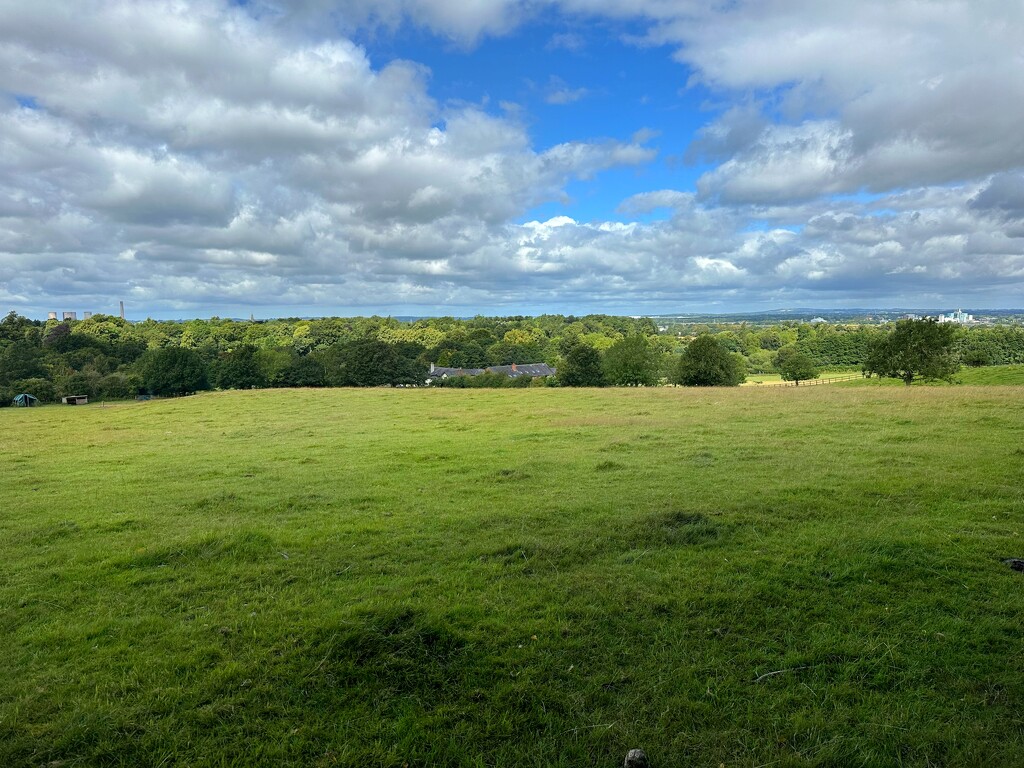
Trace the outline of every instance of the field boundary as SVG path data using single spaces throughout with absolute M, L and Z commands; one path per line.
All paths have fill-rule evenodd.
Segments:
M 793 381 L 788 381 L 768 383 L 756 382 L 752 386 L 759 387 L 781 387 L 812 386 L 840 382 L 863 378 L 862 374 L 856 373 L 854 374 L 824 378 L 803 380 L 799 382 Z

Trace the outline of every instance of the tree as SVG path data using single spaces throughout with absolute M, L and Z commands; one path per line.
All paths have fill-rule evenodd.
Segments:
M 679 359 L 675 370 L 671 379 L 673 383 L 689 386 L 736 386 L 745 381 L 746 377 L 743 364 L 740 358 L 723 347 L 715 337 L 709 334 L 703 334 L 694 339 L 685 349 Z
M 328 382 L 334 386 L 349 386 L 366 387 L 390 385 L 423 383 L 427 373 L 427 367 L 416 360 L 402 355 L 396 345 L 388 344 L 375 338 L 364 338 L 334 346 L 323 356 Z
M 871 343 L 864 368 L 867 372 L 886 377 L 902 379 L 908 387 L 915 378 L 950 380 L 959 369 L 959 362 L 954 351 L 955 329 L 952 324 L 939 323 L 932 319 L 898 321 L 894 329 Z
M 557 376 L 559 383 L 564 386 L 577 387 L 597 387 L 602 386 L 606 383 L 600 354 L 595 348 L 585 344 L 578 344 L 569 350 L 559 368 Z
M 214 368 L 216 386 L 222 389 L 242 389 L 261 388 L 267 386 L 267 378 L 261 368 L 257 355 L 258 351 L 256 347 L 248 344 L 237 347 L 232 351 L 223 355 Z
M 138 371 L 148 392 L 157 395 L 183 395 L 209 388 L 206 366 L 201 356 L 194 350 L 172 347 L 148 351 L 138 360 Z
M 35 327 L 36 323 L 18 314 L 12 310 L 0 321 L 0 341 L 18 341 L 25 340 L 27 336 L 26 332 L 31 330 L 37 332 Z
M 129 399 L 135 397 L 142 383 L 141 379 L 136 374 L 114 373 L 99 380 L 97 387 L 97 393 L 100 397 L 108 399 Z
M 310 355 L 302 356 L 292 353 L 288 367 L 281 370 L 275 382 L 275 386 L 290 387 L 321 387 L 326 385 L 326 374 L 324 365 L 316 355 Z
M 539 362 L 544 359 L 543 335 L 520 329 L 514 329 L 505 333 L 502 340 L 490 346 L 487 351 L 492 365 L 506 365 L 514 363 L 523 364 Z
M 781 348 L 774 359 L 774 364 L 785 381 L 794 381 L 798 385 L 801 380 L 817 379 L 819 375 L 819 370 L 810 356 L 792 346 Z
M 657 382 L 658 362 L 658 354 L 645 336 L 637 334 L 623 337 L 614 343 L 605 353 L 604 368 L 606 379 L 611 385 L 624 386 L 652 385 Z
M 47 375 L 42 352 L 32 344 L 24 341 L 13 342 L 0 347 L 0 383 L 9 383 L 19 379 L 42 377 Z

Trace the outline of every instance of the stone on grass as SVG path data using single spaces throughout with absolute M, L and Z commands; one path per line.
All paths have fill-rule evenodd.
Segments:
M 627 754 L 624 763 L 624 768 L 650 768 L 650 763 L 645 753 L 642 749 L 632 749 Z

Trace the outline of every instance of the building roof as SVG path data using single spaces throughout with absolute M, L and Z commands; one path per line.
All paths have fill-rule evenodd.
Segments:
M 430 372 L 430 378 L 438 378 L 460 376 L 475 376 L 484 373 L 486 369 L 470 368 L 457 368 L 437 366 L 432 366 Z
M 555 375 L 556 371 L 545 363 L 537 363 L 533 364 L 518 364 L 487 367 L 487 372 L 506 375 L 512 378 L 517 378 L 522 376 L 539 377 Z
M 556 370 L 545 363 L 534 363 L 532 364 L 519 364 L 492 366 L 485 369 L 475 368 L 455 368 L 432 365 L 427 381 L 444 378 L 450 378 L 460 376 L 475 376 L 485 373 L 489 373 L 508 376 L 510 378 L 518 378 L 524 376 L 528 376 L 532 378 L 556 375 Z

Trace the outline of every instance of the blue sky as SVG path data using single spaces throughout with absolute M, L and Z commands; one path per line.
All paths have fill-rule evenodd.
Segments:
M 655 160 L 641 167 L 607 170 L 586 181 L 572 181 L 566 187 L 567 201 L 550 201 L 524 212 L 519 220 L 565 215 L 584 221 L 624 218 L 615 210 L 624 198 L 655 188 L 691 188 L 707 166 L 698 159 L 683 160 L 697 132 L 721 109 L 706 86 L 686 84 L 692 72 L 686 65 L 671 61 L 671 48 L 666 45 L 639 45 L 628 41 L 643 35 L 642 25 L 617 23 L 580 24 L 552 13 L 519 26 L 514 33 L 476 45 L 460 44 L 408 24 L 388 33 L 374 32 L 354 36 L 376 63 L 405 58 L 430 68 L 430 92 L 440 103 L 472 103 L 496 114 L 512 114 L 522 120 L 532 142 L 538 149 L 576 140 L 629 139 L 642 130 L 651 134 L 646 143 L 659 151 Z
M 124 299 L 129 317 L 623 312 L 627 314 L 885 306 L 972 308 L 1019 306 L 1024 272 L 1024 75 L 1024 6 L 991 0 L 921 3 L 911 0 L 740 0 L 718 5 L 688 0 L 291 0 L 82 0 L 78 2 L 0 0 L 0 305 L 38 318 L 50 311 L 112 311 Z

